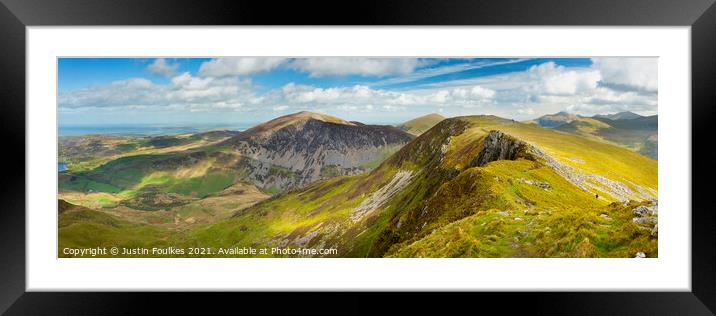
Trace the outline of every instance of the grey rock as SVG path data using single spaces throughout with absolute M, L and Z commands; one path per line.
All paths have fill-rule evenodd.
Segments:
M 547 190 L 547 189 L 551 188 L 550 184 L 545 182 L 543 182 L 533 181 L 528 179 L 518 178 L 517 180 L 521 182 L 536 186 L 543 189 Z
M 398 171 L 388 184 L 382 187 L 367 198 L 357 207 L 351 211 L 350 217 L 354 222 L 359 220 L 364 217 L 364 216 L 373 212 L 381 207 L 397 193 L 407 186 L 413 176 L 413 171 Z
M 500 160 L 514 160 L 519 158 L 520 154 L 525 152 L 527 144 L 503 133 L 499 131 L 490 131 L 485 137 L 482 150 L 474 160 L 472 165 L 477 166 L 483 166 L 490 162 Z
M 638 224 L 656 224 L 658 221 L 656 217 L 634 217 L 633 219 L 633 223 Z
M 597 174 L 593 174 L 566 164 L 561 163 L 537 147 L 526 144 L 527 157 L 535 158 L 542 161 L 556 172 L 574 185 L 587 192 L 599 191 L 604 192 L 621 201 L 626 202 L 636 197 L 640 199 L 647 199 L 652 198 L 656 195 L 656 191 L 650 188 L 645 188 L 630 182 L 626 183 L 612 180 Z
M 381 156 L 381 151 L 406 144 L 412 140 L 412 136 L 394 127 L 346 122 L 337 123 L 317 113 L 302 112 L 279 118 L 259 125 L 226 140 L 222 144 L 230 145 L 241 157 L 234 168 L 246 172 L 248 180 L 262 188 L 277 187 L 283 189 L 299 188 L 332 175 L 352 175 L 364 172 L 362 165 Z
M 646 258 L 646 254 L 643 252 L 638 252 L 636 253 L 634 258 Z
M 635 208 L 634 208 L 632 212 L 636 215 L 639 216 L 648 216 L 652 214 L 652 212 L 648 207 L 644 206 L 639 206 Z

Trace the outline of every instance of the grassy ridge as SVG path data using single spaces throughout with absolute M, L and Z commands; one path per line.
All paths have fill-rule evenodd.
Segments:
M 199 167 L 184 172 L 197 177 L 177 177 L 175 172 L 141 169 L 116 178 L 112 184 L 130 196 L 132 192 L 153 189 L 202 199 L 172 208 L 179 221 L 197 221 L 196 225 L 183 226 L 179 229 L 166 229 L 94 214 L 81 216 L 67 213 L 60 216 L 64 225 L 60 231 L 70 244 L 80 244 L 77 237 L 86 235 L 82 245 L 107 244 L 113 237 L 121 244 L 166 245 L 193 247 L 336 247 L 342 257 L 633 257 L 635 252 L 645 252 L 649 257 L 658 256 L 657 237 L 651 235 L 651 226 L 633 224 L 631 210 L 638 205 L 648 205 L 650 201 L 642 200 L 623 203 L 603 191 L 582 190 L 544 158 L 521 154 L 514 160 L 496 160 L 481 166 L 475 165 L 475 158 L 485 150 L 485 136 L 494 131 L 504 132 L 507 137 L 536 147 L 574 174 L 599 176 L 588 181 L 611 181 L 655 197 L 658 189 L 657 162 L 627 149 L 587 138 L 490 116 L 475 116 L 444 120 L 375 166 L 371 172 L 355 176 L 343 176 L 316 182 L 306 188 L 280 193 L 269 199 L 247 208 L 239 208 L 242 202 L 224 197 L 240 195 L 228 189 L 237 179 Z M 122 164 L 102 166 L 101 172 L 118 172 L 139 158 L 126 158 Z M 217 222 L 204 221 L 203 213 L 222 219 Z M 395 190 L 389 190 L 400 183 L 401 176 L 410 179 Z M 356 215 L 358 208 L 365 211 Z
M 446 118 L 440 114 L 432 113 L 408 121 L 398 125 L 396 127 L 409 133 L 413 135 L 418 136 L 427 131 L 441 121 Z

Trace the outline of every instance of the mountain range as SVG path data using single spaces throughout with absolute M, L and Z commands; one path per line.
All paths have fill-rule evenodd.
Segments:
M 628 111 L 606 115 L 597 115 L 589 117 L 563 112 L 543 116 L 528 122 L 544 127 L 592 138 L 626 147 L 654 159 L 658 159 L 658 115 L 644 116 Z
M 603 138 L 604 133 L 589 133 L 584 129 L 568 132 L 569 124 L 585 121 L 609 125 L 600 129 L 626 130 L 637 125 L 648 128 L 650 120 L 641 118 L 586 118 L 559 113 L 543 120 L 557 123 L 522 122 L 485 115 L 448 118 L 431 115 L 394 126 L 361 124 L 318 113 L 300 112 L 266 122 L 240 133 L 222 132 L 204 136 L 190 135 L 171 136 L 177 141 L 160 140 L 160 147 L 154 138 L 88 136 L 99 144 L 80 139 L 60 139 L 60 161 L 68 164 L 69 170 L 60 173 L 59 247 L 125 246 L 138 247 L 174 246 L 231 248 L 236 247 L 330 248 L 338 251 L 328 256 L 349 257 L 633 257 L 638 253 L 658 257 L 657 201 L 658 191 L 657 161 Z M 67 148 L 79 144 L 95 153 Z

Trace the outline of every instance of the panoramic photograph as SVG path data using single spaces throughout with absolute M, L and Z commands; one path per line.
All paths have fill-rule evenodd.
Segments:
M 59 58 L 57 88 L 57 195 L 57 226 L 59 258 L 609 258 L 658 258 L 658 58 L 626 57 L 562 58 L 471 58 L 347 57 L 96 58 Z

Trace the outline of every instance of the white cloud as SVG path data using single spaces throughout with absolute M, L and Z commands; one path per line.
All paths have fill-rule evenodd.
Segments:
M 299 85 L 290 83 L 270 95 L 273 99 L 283 103 L 322 106 L 358 106 L 362 108 L 370 103 L 372 109 L 372 104 L 381 104 L 391 106 L 390 108 L 401 106 L 431 106 L 435 105 L 448 106 L 474 106 L 489 102 L 495 97 L 496 91 L 478 86 L 457 88 L 445 90 L 419 90 L 397 91 L 374 89 L 360 85 L 349 87 L 321 88 L 305 85 Z
M 447 90 L 440 90 L 430 93 L 427 97 L 427 103 L 432 103 L 440 105 L 455 105 L 471 107 L 484 104 L 484 103 L 489 102 L 495 97 L 496 93 L 494 90 L 478 86 L 472 87 L 460 87 Z
M 60 94 L 59 99 L 60 108 L 77 108 L 92 107 L 101 108 L 124 107 L 179 107 L 196 109 L 234 109 L 241 108 L 244 102 L 250 103 L 256 98 L 252 91 L 250 81 L 236 78 L 202 78 L 194 77 L 187 72 L 172 78 L 169 84 L 163 85 L 155 84 L 148 80 L 140 78 L 116 81 L 109 84 L 95 86 Z
M 393 112 L 406 110 L 406 107 L 389 105 L 386 105 L 382 106 L 382 109 L 389 112 Z
M 69 93 L 60 94 L 59 99 L 60 106 L 66 108 L 97 107 L 108 107 L 159 104 L 160 103 L 165 104 L 156 93 L 159 90 L 165 90 L 160 86 L 154 85 L 151 81 L 141 78 L 134 78 L 126 80 L 116 81 L 106 85 L 99 85 L 73 91 Z
M 536 83 L 530 87 L 540 93 L 555 95 L 570 95 L 590 91 L 595 89 L 601 79 L 600 71 L 590 70 L 578 70 L 568 69 L 563 66 L 559 66 L 552 62 L 548 62 L 532 67 L 528 70 L 529 75 L 535 79 Z
M 533 108 L 529 107 L 527 108 L 521 108 L 517 109 L 517 112 L 521 114 L 529 115 L 533 115 L 535 112 Z
M 218 58 L 202 63 L 198 72 L 199 76 L 210 77 L 237 76 L 245 76 L 268 72 L 278 67 L 287 61 L 287 58 L 269 57 L 245 57 L 235 58 Z
M 166 77 L 170 77 L 176 74 L 179 64 L 167 62 L 164 58 L 156 58 L 154 62 L 147 67 L 147 70 L 151 73 L 161 75 Z
M 648 90 L 644 80 L 641 88 L 636 88 L 639 76 L 622 76 L 631 80 L 629 84 L 619 83 L 615 78 L 607 79 L 601 74 L 606 65 L 602 62 L 593 67 L 565 67 L 549 62 L 534 66 L 525 71 L 448 82 L 406 90 L 391 90 L 359 85 L 326 88 L 292 83 L 267 91 L 257 92 L 249 79 L 241 79 L 236 75 L 266 71 L 277 64 L 291 65 L 287 61 L 238 62 L 232 58 L 233 72 L 229 75 L 195 76 L 189 73 L 174 75 L 167 84 L 156 84 L 146 79 L 134 78 L 63 93 L 59 96 L 60 111 L 71 111 L 83 108 L 131 109 L 137 111 L 165 109 L 178 111 L 185 110 L 193 112 L 247 111 L 268 117 L 273 112 L 294 112 L 304 110 L 343 115 L 349 120 L 359 113 L 370 113 L 377 118 L 441 111 L 447 115 L 492 114 L 518 119 L 525 119 L 564 110 L 586 115 L 627 110 L 643 113 L 657 113 L 657 94 Z M 634 72 L 639 67 L 624 66 Z M 211 61 L 213 65 L 219 65 L 218 59 Z M 219 66 L 201 66 L 205 69 Z
M 288 67 L 309 73 L 311 77 L 332 76 L 356 75 L 365 76 L 375 76 L 380 77 L 392 75 L 406 75 L 413 72 L 421 64 L 419 60 L 415 58 L 375 58 L 353 57 L 327 57 L 323 58 L 300 58 L 293 60 Z
M 493 90 L 497 92 L 492 102 L 482 103 L 480 113 L 492 112 L 497 115 L 519 119 L 527 119 L 564 110 L 584 115 L 607 113 L 629 110 L 645 114 L 656 114 L 658 105 L 657 94 L 644 88 L 636 87 L 634 81 L 629 85 L 613 86 L 614 80 L 606 82 L 599 65 L 592 67 L 567 67 L 559 66 L 551 62 L 534 66 L 525 71 L 439 83 L 428 87 L 435 89 L 452 89 L 474 85 Z M 652 67 L 643 73 L 656 73 L 656 64 L 652 62 Z M 624 68 L 636 71 L 633 63 L 628 63 Z M 653 88 L 657 87 L 654 81 Z
M 592 58 L 593 68 L 599 70 L 602 76 L 603 83 L 611 84 L 624 85 L 641 89 L 653 92 L 657 91 L 658 87 L 658 60 L 655 58 L 643 58 L 629 57 L 627 58 Z

